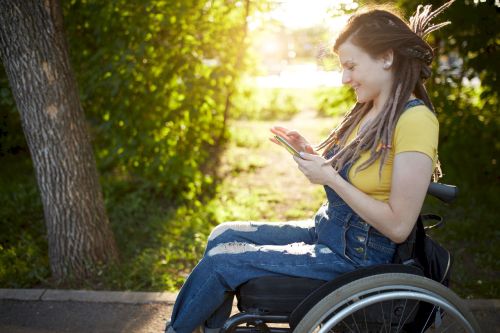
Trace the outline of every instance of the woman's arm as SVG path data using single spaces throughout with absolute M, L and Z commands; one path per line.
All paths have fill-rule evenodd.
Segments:
M 416 152 L 403 152 L 395 155 L 394 159 L 391 190 L 388 202 L 379 201 L 361 191 L 345 180 L 328 164 L 324 164 L 325 159 L 317 155 L 301 154 L 304 159 L 294 158 L 300 169 L 312 183 L 326 185 L 331 187 L 361 218 L 396 243 L 405 241 L 412 229 L 421 209 L 428 188 L 432 173 L 432 159 L 424 153 Z

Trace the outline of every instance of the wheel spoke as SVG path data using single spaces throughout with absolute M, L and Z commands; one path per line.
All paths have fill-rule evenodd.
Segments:
M 386 332 L 386 326 L 385 315 L 383 306 L 383 302 L 379 303 L 381 309 L 382 315 L 382 319 L 383 321 L 382 326 L 383 324 L 382 328 L 384 329 L 384 332 Z
M 392 320 L 394 309 L 394 300 L 391 300 L 390 312 L 389 321 L 389 333 L 392 333 Z
M 423 325 L 421 333 L 423 333 L 429 321 L 433 315 L 434 313 L 434 309 L 437 307 L 434 305 L 424 325 Z
M 457 324 L 456 320 L 455 322 L 454 322 L 445 329 L 446 330 L 441 330 L 441 332 L 445 332 L 448 331 L 449 328 L 452 327 L 456 326 Z M 457 332 L 454 330 L 450 331 L 453 332 Z
M 357 324 L 357 322 L 355 316 L 351 315 L 351 316 L 353 319 L 354 325 L 358 331 L 359 333 L 360 330 Z
M 344 326 L 348 328 L 350 332 L 352 332 L 356 333 L 350 326 L 348 323 L 343 320 L 342 319 L 342 324 L 343 322 Z
M 366 315 L 366 311 L 364 307 L 363 309 L 363 313 L 364 317 L 365 327 L 366 332 L 368 332 L 368 325 Z
M 408 300 L 406 298 L 404 304 L 400 319 L 398 323 L 397 330 L 396 332 L 399 332 L 402 327 L 401 322 L 403 318 L 405 311 L 407 303 Z
M 419 302 L 417 301 L 408 315 L 403 322 L 402 326 L 400 327 L 403 328 L 406 323 L 407 320 L 411 317 L 413 313 L 418 307 Z

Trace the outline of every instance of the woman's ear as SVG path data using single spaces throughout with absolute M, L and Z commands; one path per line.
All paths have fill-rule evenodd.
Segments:
M 394 57 L 394 53 L 392 49 L 390 49 L 384 53 L 381 57 L 382 63 L 383 63 L 383 67 L 384 69 L 388 69 L 392 66 Z

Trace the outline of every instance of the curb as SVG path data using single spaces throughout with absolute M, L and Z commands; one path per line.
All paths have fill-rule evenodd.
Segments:
M 67 301 L 86 302 L 109 303 L 136 304 L 159 303 L 166 303 L 170 305 L 174 304 L 177 294 L 168 292 L 142 292 L 120 291 L 99 291 L 77 290 L 38 289 L 0 289 L 0 300 L 39 301 Z
M 40 289 L 0 289 L 0 300 L 37 301 L 68 301 L 85 302 L 108 303 L 136 304 L 159 303 L 166 303 L 173 306 L 178 293 L 166 292 L 142 292 L 120 291 L 100 291 L 78 290 Z M 500 299 L 466 299 L 464 301 L 471 310 L 500 310 Z

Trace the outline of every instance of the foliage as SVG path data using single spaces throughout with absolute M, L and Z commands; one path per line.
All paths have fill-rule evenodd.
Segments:
M 342 86 L 340 87 L 335 87 L 326 89 L 322 89 L 317 92 L 316 96 L 318 101 L 317 106 L 318 115 L 323 116 L 332 116 L 332 117 L 344 115 L 347 112 L 354 106 L 355 100 L 354 92 L 350 87 L 346 86 Z
M 0 157 L 15 154 L 19 152 L 28 150 L 21 128 L 20 118 L 16 108 L 6 75 L 2 67 L 0 71 Z
M 236 1 L 229 0 L 147 1 L 131 2 L 120 0 L 106 2 L 91 0 L 72 0 L 63 2 L 64 19 L 72 66 L 78 82 L 82 104 L 88 120 L 106 199 L 107 206 L 115 232 L 129 236 L 120 226 L 123 218 L 117 210 L 124 209 L 132 217 L 156 223 L 149 218 L 146 204 L 154 197 L 154 203 L 165 202 L 162 211 L 191 205 L 198 206 L 205 196 L 213 193 L 213 178 L 208 166 L 217 162 L 216 152 L 224 143 L 227 136 L 226 119 L 230 113 L 230 98 L 241 74 L 249 65 L 245 59 L 246 39 L 246 17 L 261 5 L 261 1 Z M 18 280 L 24 286 L 42 281 L 47 277 L 46 246 L 42 224 L 34 228 L 30 224 L 43 219 L 43 211 L 39 203 L 33 172 L 29 169 L 29 184 L 2 187 L 2 199 L 6 202 L 1 211 L 1 242 L 0 261 L 7 270 L 2 270 L 1 284 Z M 0 107 L 2 120 L 0 131 L 2 163 L 14 170 L 20 165 L 30 164 L 19 120 L 4 72 L 0 76 Z M 16 204 L 24 204 L 27 212 L 19 214 L 14 210 Z M 35 263 L 40 272 L 27 274 L 31 263 Z M 128 256 L 127 241 L 121 241 L 121 248 Z M 122 199 L 129 205 L 124 208 L 116 198 Z M 1 177 L 7 181 L 10 174 L 6 171 Z M 12 177 L 19 183 L 23 177 Z M 167 227 L 171 221 L 161 220 Z M 41 217 L 36 219 L 28 214 Z M 177 243 L 170 239 L 172 246 Z
M 209 150 L 225 139 L 226 100 L 233 90 L 244 64 L 239 60 L 244 54 L 247 7 L 243 2 L 209 1 L 194 0 L 184 1 L 152 1 L 132 2 L 121 0 L 107 2 L 74 0 L 65 4 L 65 18 L 72 61 L 80 86 L 83 107 L 91 123 L 99 168 L 104 175 L 119 176 L 138 187 L 148 187 L 164 194 L 167 200 L 192 199 L 202 192 L 204 185 L 210 185 L 213 178 L 201 168 L 210 156 Z
M 46 280 L 50 273 L 47 250 L 47 241 L 45 236 L 42 205 L 36 185 L 30 160 L 8 157 L 3 157 L 0 166 L 0 174 L 10 176 L 0 178 L 0 199 L 2 203 L 0 211 L 0 284 L 4 288 L 28 288 Z

